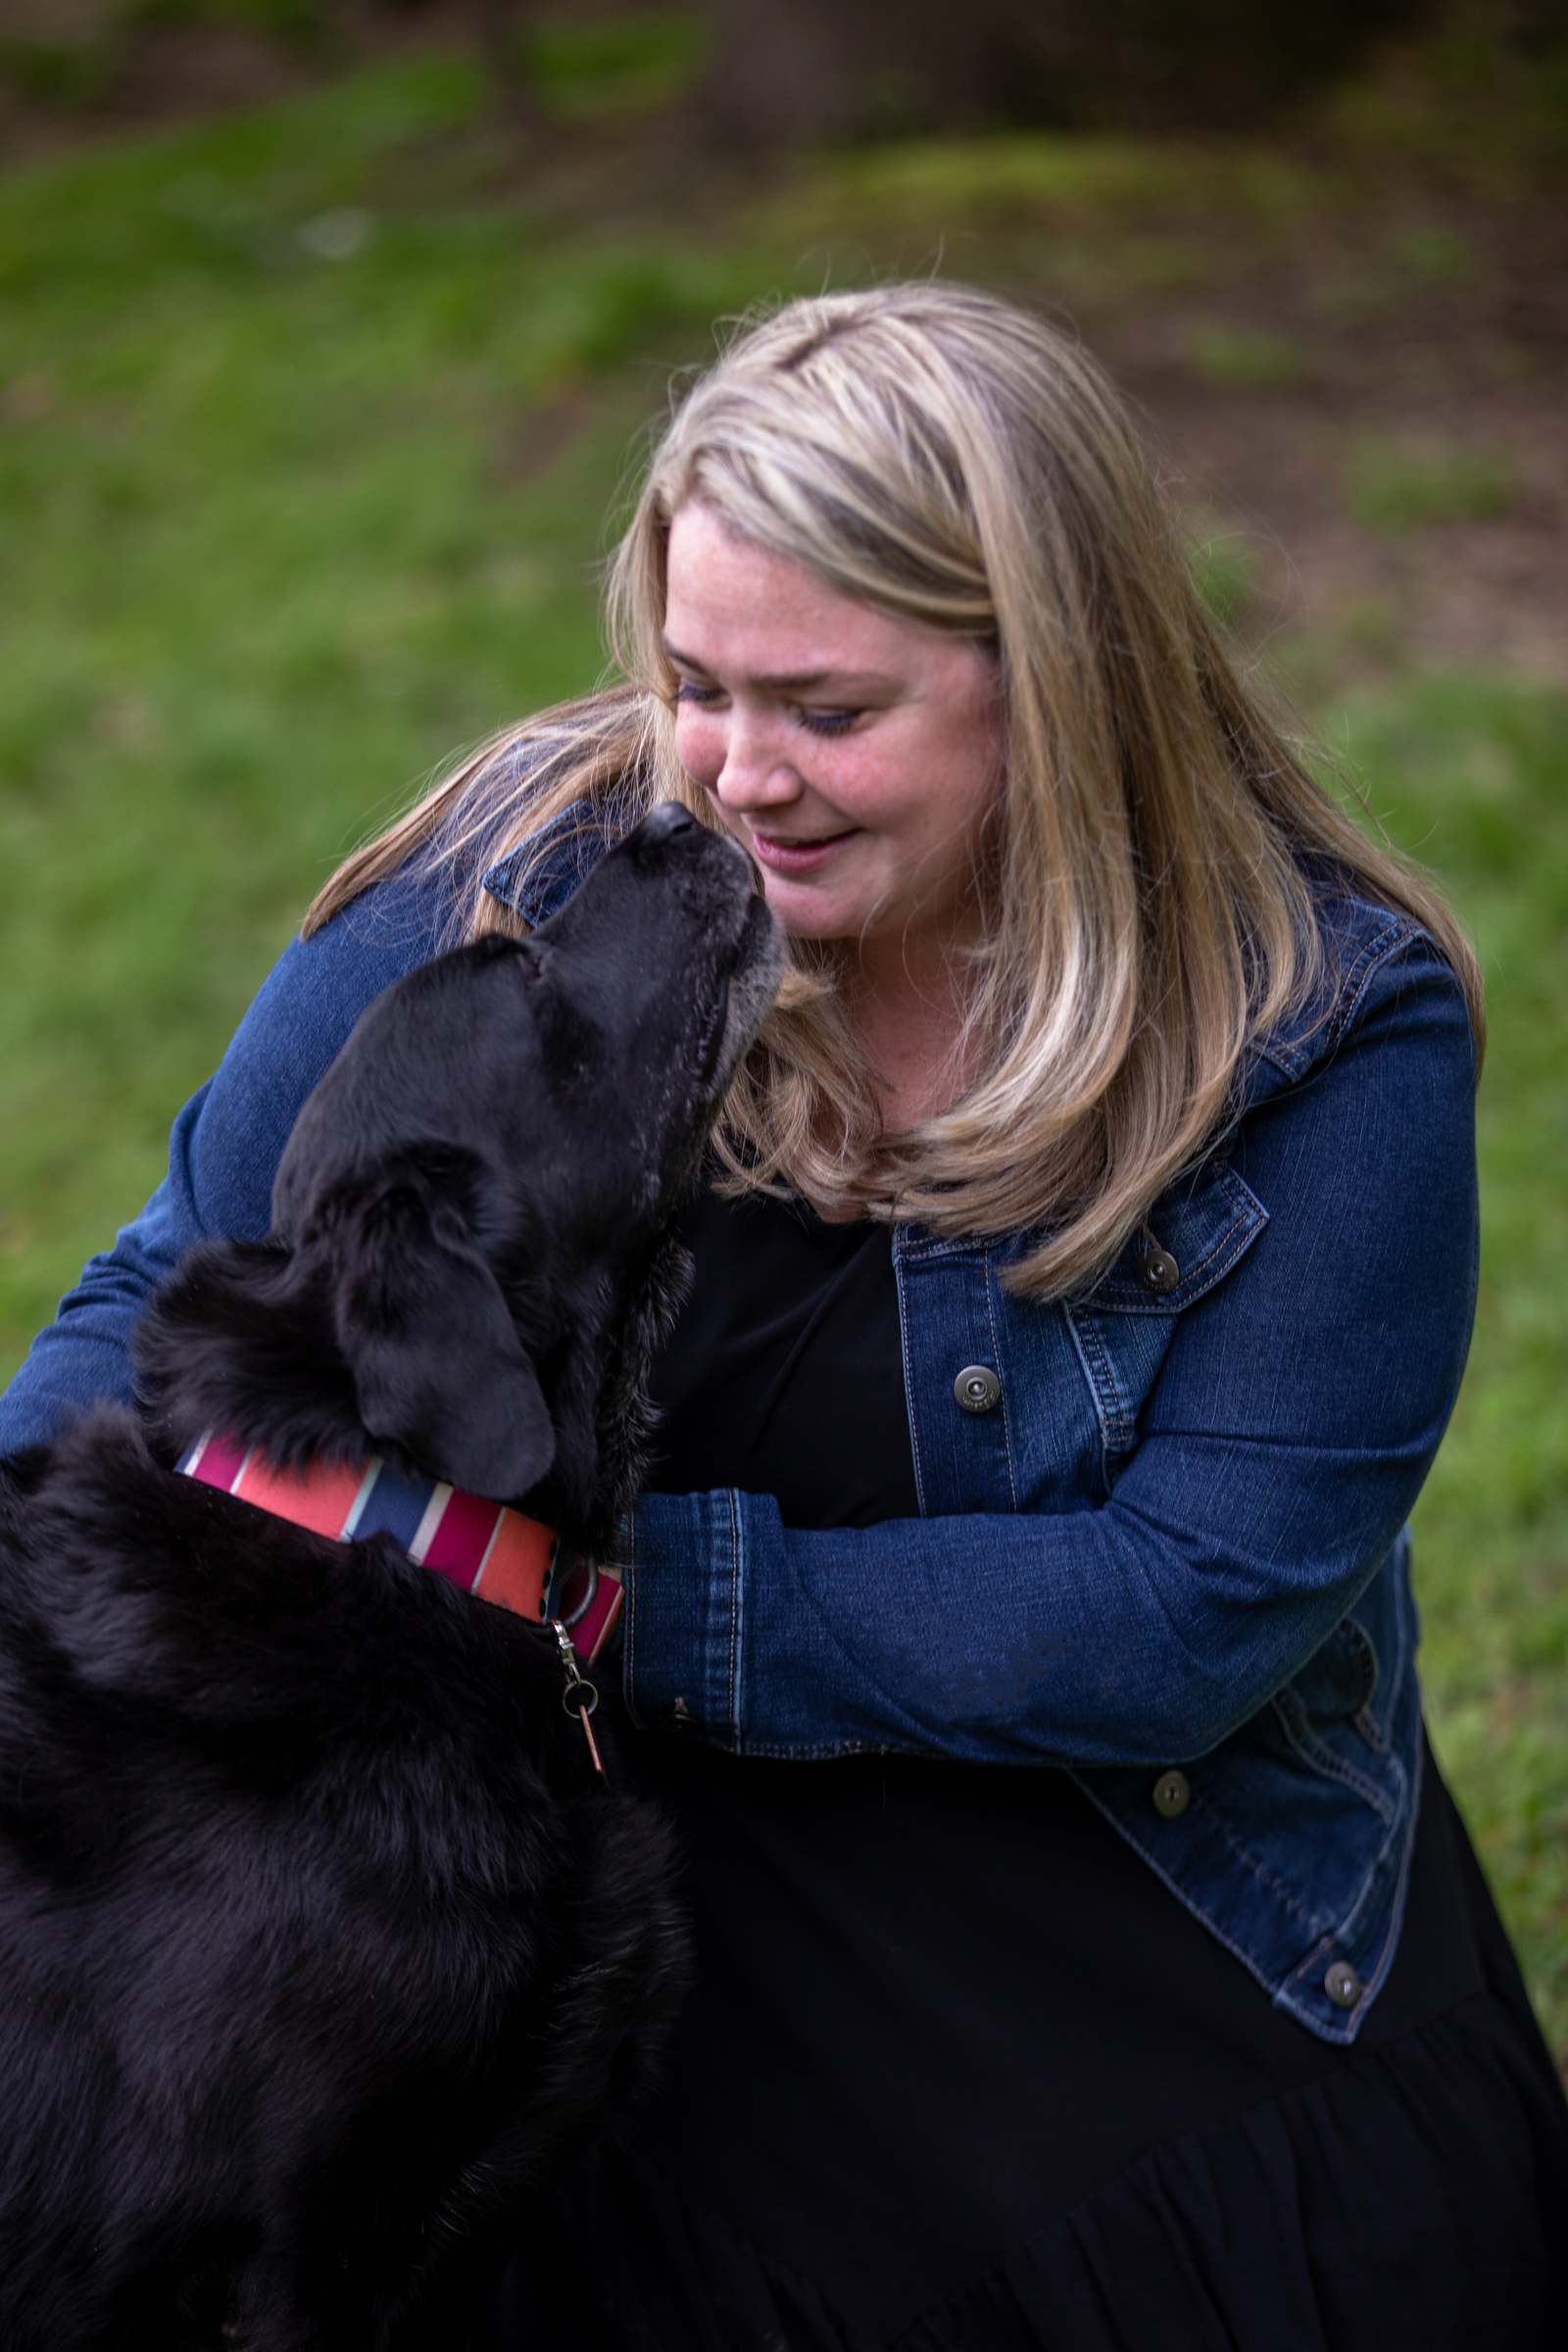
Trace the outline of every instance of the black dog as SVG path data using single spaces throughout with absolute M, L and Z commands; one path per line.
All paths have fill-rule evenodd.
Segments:
M 552 2174 L 642 2080 L 678 1986 L 680 1945 L 658 1821 L 596 1777 L 551 1638 L 418 1568 L 386 1537 L 333 1544 L 171 1471 L 180 1450 L 215 1428 L 285 1464 L 385 1457 L 525 1509 L 583 1552 L 603 1549 L 638 1482 L 647 1364 L 679 1284 L 670 1227 L 725 1085 L 776 986 L 781 951 L 741 854 L 671 806 L 649 816 L 530 940 L 485 940 L 421 969 L 377 1000 L 304 1108 L 276 1179 L 270 1240 L 199 1247 L 161 1294 L 138 1341 L 151 1443 L 130 1415 L 104 1407 L 17 1472 L 0 1512 L 0 2317 L 4 2352 L 364 2351 L 462 2343 L 466 2284 L 503 2251 Z

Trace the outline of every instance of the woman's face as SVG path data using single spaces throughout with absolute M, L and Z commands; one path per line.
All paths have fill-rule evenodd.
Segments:
M 710 509 L 693 500 L 675 513 L 668 547 L 665 646 L 679 678 L 675 733 L 681 760 L 762 869 L 768 903 L 786 931 L 801 937 L 945 946 L 969 936 L 980 926 L 974 880 L 980 830 L 1003 786 L 1004 743 L 996 659 L 976 644 L 849 599 L 795 564 L 731 534 Z

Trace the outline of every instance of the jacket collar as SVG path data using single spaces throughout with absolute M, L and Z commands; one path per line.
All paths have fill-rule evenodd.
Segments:
M 617 839 L 620 831 L 594 803 L 585 798 L 570 805 L 547 825 L 487 868 L 480 879 L 485 892 L 536 928 L 564 906 Z

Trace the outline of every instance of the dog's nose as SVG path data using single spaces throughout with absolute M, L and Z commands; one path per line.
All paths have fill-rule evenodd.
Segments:
M 657 806 L 642 822 L 638 831 L 643 840 L 652 843 L 661 843 L 697 828 L 697 820 L 681 804 L 671 801 Z

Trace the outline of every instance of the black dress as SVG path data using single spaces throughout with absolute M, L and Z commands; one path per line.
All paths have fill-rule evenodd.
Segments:
M 1193 1918 L 1060 1772 L 894 1757 L 802 1764 L 732 1758 L 671 1734 L 631 1740 L 632 1770 L 662 1794 L 682 1830 L 697 1973 L 657 2109 L 564 2182 L 547 2239 L 514 2264 L 496 2310 L 496 2346 L 570 2346 L 582 2352 L 1543 2352 L 1568 2345 L 1568 2109 L 1463 1828 L 1429 1757 L 1403 1934 L 1395 1966 L 1354 2046 L 1332 2047 L 1275 2008 L 1244 1967 Z M 887 1231 L 823 1224 L 803 1209 L 702 1196 L 687 1221 L 697 1281 L 657 1381 L 665 1419 L 652 1486 L 674 1493 L 731 1487 L 777 1495 L 786 1524 L 813 1528 L 917 1516 Z

